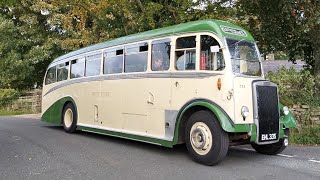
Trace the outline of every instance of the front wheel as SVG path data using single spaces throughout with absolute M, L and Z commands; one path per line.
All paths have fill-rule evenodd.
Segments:
M 189 153 L 193 160 L 199 163 L 206 165 L 213 165 L 217 164 L 222 161 L 225 157 L 228 151 L 229 143 L 229 138 L 227 133 L 221 128 L 220 124 L 216 118 L 210 112 L 206 111 L 199 111 L 193 114 L 192 114 L 188 121 L 186 125 L 185 134 L 185 139 L 187 148 Z
M 63 126 L 64 130 L 68 133 L 74 133 L 76 131 L 77 119 L 77 112 L 74 105 L 70 102 L 66 104 L 63 110 Z
M 282 152 L 287 146 L 288 145 L 289 129 L 286 129 L 285 132 L 285 137 L 279 140 L 279 142 L 271 144 L 261 145 L 260 145 L 253 143 L 250 145 L 259 153 L 269 155 L 275 155 Z

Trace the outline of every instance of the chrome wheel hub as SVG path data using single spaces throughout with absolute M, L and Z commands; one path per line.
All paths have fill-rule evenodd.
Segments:
M 71 109 L 67 109 L 65 112 L 64 117 L 64 123 L 67 128 L 70 128 L 73 122 L 73 113 Z
M 207 154 L 210 150 L 212 146 L 212 137 L 211 132 L 209 128 L 205 123 L 201 122 L 196 122 L 192 127 L 190 131 L 190 138 L 191 144 L 193 148 L 198 154 L 203 155 Z

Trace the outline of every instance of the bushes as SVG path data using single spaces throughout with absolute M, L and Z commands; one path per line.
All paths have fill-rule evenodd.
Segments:
M 286 60 L 290 58 L 288 56 L 285 52 L 281 51 L 277 51 L 279 52 L 275 52 L 274 55 L 274 59 L 277 60 Z
M 19 97 L 19 92 L 17 90 L 13 89 L 0 89 L 0 107 L 4 107 L 10 104 L 16 99 Z
M 316 144 L 320 144 L 320 126 L 316 127 L 311 127 L 298 130 L 293 130 L 290 137 L 290 142 L 294 143 L 295 144 L 308 144 L 312 145 Z
M 271 81 L 277 84 L 279 88 L 279 94 L 280 100 L 283 104 L 288 105 L 300 104 L 304 104 L 312 106 L 320 106 L 320 96 L 319 92 L 320 88 L 320 78 L 316 78 L 308 71 L 304 71 L 298 72 L 293 68 L 287 69 L 283 67 L 276 72 L 269 72 L 266 77 Z
M 295 112 L 298 123 L 298 128 L 291 130 L 291 134 L 290 139 L 291 143 L 298 144 L 320 144 L 320 126 L 315 124 L 310 118 L 311 112 L 315 109 L 319 109 L 320 105 L 320 78 L 317 78 L 308 71 L 304 70 L 299 72 L 292 68 L 288 69 L 282 67 L 276 72 L 269 72 L 266 77 L 271 81 L 277 84 L 279 88 L 279 94 L 280 102 L 288 106 L 299 105 L 307 105 L 310 109 L 304 113 L 303 111 Z

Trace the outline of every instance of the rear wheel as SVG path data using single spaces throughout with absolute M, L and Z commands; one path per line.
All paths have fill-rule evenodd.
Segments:
M 63 126 L 64 130 L 68 133 L 74 133 L 76 130 L 77 118 L 77 114 L 76 110 L 74 106 L 71 102 L 70 102 L 66 104 L 63 110 Z
M 260 145 L 253 143 L 250 145 L 259 153 L 269 155 L 275 155 L 282 152 L 287 146 L 288 144 L 289 133 L 289 129 L 286 129 L 285 132 L 285 136 L 284 138 L 279 140 L 279 142 L 271 144 L 261 145 Z
M 229 140 L 228 134 L 222 129 L 218 121 L 210 112 L 206 111 L 199 111 L 191 115 L 186 125 L 185 134 L 185 139 L 188 151 L 192 159 L 199 163 L 206 165 L 213 165 L 217 164 L 223 160 L 228 152 Z

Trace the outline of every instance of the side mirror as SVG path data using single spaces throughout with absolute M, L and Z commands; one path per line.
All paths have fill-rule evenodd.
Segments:
M 217 44 L 216 46 L 212 46 L 211 45 L 210 50 L 213 54 L 215 52 L 219 52 L 220 48 Z

